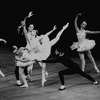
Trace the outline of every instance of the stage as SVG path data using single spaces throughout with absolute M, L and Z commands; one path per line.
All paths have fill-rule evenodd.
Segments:
M 47 70 L 49 74 L 47 78 L 47 82 L 45 83 L 45 87 L 42 87 L 41 84 L 41 67 L 40 67 L 37 62 L 34 66 L 32 78 L 32 82 L 29 82 L 29 87 L 27 88 L 20 88 L 20 87 L 16 85 L 16 81 L 14 73 L 15 66 L 14 63 L 14 55 L 9 51 L 2 50 L 0 53 L 0 68 L 2 71 L 6 76 L 5 78 L 4 78 L 0 76 L 0 100 L 100 100 L 100 84 L 98 85 L 94 85 L 88 80 L 79 75 L 73 74 L 75 75 L 71 75 L 65 76 L 66 89 L 62 91 L 60 91 L 58 90 L 60 86 L 60 81 L 58 75 L 58 71 L 67 68 L 62 65 L 63 64 L 57 63 L 47 64 Z M 86 68 L 85 72 L 92 76 L 94 78 L 98 81 L 100 82 L 100 74 L 96 73 L 96 72 L 93 67 L 91 63 L 87 58 L 86 61 Z M 72 59 L 80 65 L 80 59 L 77 57 L 73 58 Z M 100 59 L 95 59 L 96 63 L 100 70 Z

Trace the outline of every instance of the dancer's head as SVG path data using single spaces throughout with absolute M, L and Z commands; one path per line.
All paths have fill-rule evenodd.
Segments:
M 57 50 L 56 49 L 55 54 L 59 56 L 63 56 L 64 54 L 64 52 L 60 52 Z
M 33 23 L 32 25 L 31 23 L 28 28 L 28 31 L 31 32 L 33 31 L 34 27 Z
M 86 21 L 83 21 L 81 25 L 81 28 L 85 29 L 83 28 L 85 28 L 87 24 Z
M 28 52 L 28 49 L 24 47 L 20 47 L 17 51 L 16 53 L 18 57 L 22 57 L 25 52 Z

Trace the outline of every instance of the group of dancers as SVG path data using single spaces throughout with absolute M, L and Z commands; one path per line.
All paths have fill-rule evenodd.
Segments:
M 95 69 L 98 73 L 100 72 L 90 51 L 95 45 L 96 44 L 94 40 L 92 40 L 86 39 L 86 35 L 89 33 L 100 33 L 100 31 L 93 31 L 85 30 L 85 28 L 87 24 L 84 20 L 84 23 L 83 21 L 80 28 L 78 28 L 77 22 L 78 16 L 81 16 L 81 14 L 78 14 L 75 19 L 75 25 L 76 33 L 78 40 L 78 42 L 73 42 L 73 43 L 70 47 L 72 50 L 77 49 L 77 51 L 81 60 L 82 64 L 81 65 L 82 69 L 80 68 L 78 64 L 71 59 L 70 55 L 66 52 L 61 52 L 57 50 L 55 50 L 55 52 L 56 58 L 53 60 L 47 59 L 50 55 L 51 54 L 51 50 L 52 46 L 54 46 L 59 40 L 63 32 L 68 28 L 69 24 L 70 23 L 68 23 L 62 27 L 62 29 L 58 32 L 56 37 L 55 38 L 51 40 L 49 39 L 49 35 L 55 30 L 57 29 L 56 24 L 53 28 L 53 29 L 45 34 L 38 36 L 37 33 L 38 31 L 34 29 L 34 25 L 32 24 L 29 25 L 28 30 L 26 28 L 26 22 L 27 18 L 29 18 L 33 15 L 32 12 L 29 12 L 28 17 L 27 15 L 23 21 L 21 21 L 21 26 L 18 28 L 23 28 L 23 33 L 25 37 L 27 45 L 24 47 L 17 48 L 17 46 L 13 46 L 14 50 L 13 52 L 15 55 L 15 66 L 16 66 L 15 70 L 15 74 L 17 82 L 17 86 L 18 85 L 21 87 L 28 87 L 28 80 L 31 81 L 32 72 L 34 64 L 34 63 L 38 62 L 42 69 L 42 81 L 41 83 L 43 87 L 46 81 L 46 76 L 48 76 L 48 73 L 46 69 L 46 63 L 62 63 L 65 67 L 69 67 L 66 69 L 58 72 L 59 80 L 60 78 L 61 85 L 59 89 L 59 90 L 63 90 L 65 89 L 64 76 L 65 75 L 75 74 L 79 74 L 84 77 L 91 81 L 92 81 L 93 84 L 97 85 L 99 82 L 92 78 L 91 76 L 84 72 L 85 70 L 85 64 L 84 53 L 86 53 L 90 59 Z

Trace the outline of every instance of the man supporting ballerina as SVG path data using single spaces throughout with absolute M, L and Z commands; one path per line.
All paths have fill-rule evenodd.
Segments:
M 58 32 L 57 36 L 52 40 L 50 41 L 48 37 L 48 34 L 42 35 L 39 37 L 39 41 L 40 45 L 39 44 L 36 49 L 35 47 L 35 51 L 37 49 L 38 52 L 34 52 L 34 50 L 30 50 L 30 49 L 24 51 L 24 56 L 20 58 L 18 56 L 17 59 L 17 66 L 21 66 L 25 66 L 29 64 L 33 64 L 34 62 L 32 61 L 37 60 L 37 61 L 40 60 L 38 61 L 45 60 L 49 57 L 49 56 L 51 53 L 51 48 L 56 42 L 57 44 L 57 42 L 60 38 L 60 37 L 64 30 L 68 27 L 69 23 L 65 24 L 67 25 L 64 25 L 60 32 Z M 44 63 L 40 63 L 42 68 L 42 86 L 44 86 L 44 84 L 46 81 L 45 74 L 46 76 L 46 64 Z M 28 84 L 26 84 L 25 76 L 24 76 L 23 71 L 24 70 L 20 69 L 22 74 L 22 76 L 23 76 L 25 77 L 22 77 L 24 81 L 25 84 L 21 87 L 28 87 Z M 26 59 L 30 61 L 28 62 L 23 64 L 23 61 L 27 60 Z M 21 68 L 23 67 L 19 67 Z M 22 60 L 23 59 L 25 60 Z
M 53 60 L 42 60 L 42 62 L 49 63 L 60 63 L 64 65 L 64 66 L 68 68 L 69 69 L 62 70 L 58 72 L 61 84 L 61 88 L 60 86 L 59 90 L 64 90 L 65 88 L 64 75 L 78 74 L 84 77 L 85 78 L 86 78 L 91 81 L 92 81 L 92 84 L 96 85 L 100 83 L 98 82 L 89 75 L 81 70 L 77 63 L 72 60 L 69 54 L 70 53 L 64 52 L 59 52 L 57 49 L 55 53 L 57 56 L 57 58 Z

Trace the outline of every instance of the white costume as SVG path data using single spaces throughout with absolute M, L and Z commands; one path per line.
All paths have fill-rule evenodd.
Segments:
M 48 37 L 44 36 L 41 36 L 44 38 L 41 38 L 41 40 L 42 44 L 37 46 L 38 47 L 32 50 L 34 51 L 28 52 L 28 50 L 23 47 L 20 48 L 18 53 L 20 57 L 21 60 L 17 60 L 16 63 L 17 66 L 22 66 L 22 67 L 30 65 L 33 63 L 34 63 L 35 60 L 40 60 L 38 61 L 45 60 L 49 57 L 49 56 L 51 53 L 51 45 Z M 27 45 L 27 47 L 29 46 L 31 45 Z M 16 57 L 15 58 L 16 60 Z
M 74 48 L 71 50 L 77 49 L 78 52 L 81 52 L 89 50 L 93 48 L 96 44 L 94 40 L 92 40 L 86 39 L 86 34 L 84 29 L 83 32 L 76 33 L 78 40 L 78 42 L 74 42 L 71 47 L 72 48 Z

